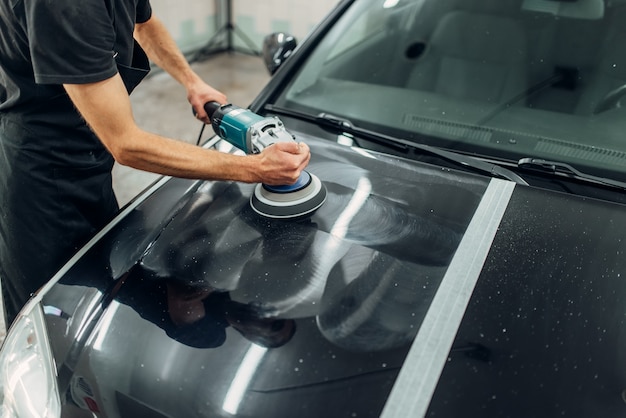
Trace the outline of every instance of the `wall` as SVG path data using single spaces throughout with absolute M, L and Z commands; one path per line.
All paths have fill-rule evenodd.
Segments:
M 274 31 L 283 31 L 291 33 L 299 40 L 304 38 L 338 2 L 338 0 L 232 0 L 233 18 L 237 31 L 233 32 L 233 41 L 236 48 L 254 48 L 260 50 L 264 36 Z M 204 46 L 225 23 L 225 1 L 187 0 L 176 1 L 168 0 L 151 0 L 154 12 L 165 24 L 180 47 L 186 53 Z M 224 42 L 225 38 L 220 36 L 215 42 Z

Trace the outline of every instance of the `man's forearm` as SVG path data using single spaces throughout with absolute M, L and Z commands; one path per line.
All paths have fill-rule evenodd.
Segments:
M 136 25 L 134 37 L 145 51 L 151 61 L 167 72 L 188 90 L 192 88 L 193 84 L 201 82 L 200 78 L 191 68 L 189 64 L 173 39 L 164 25 L 158 17 L 154 16 L 151 19 L 144 23 Z
M 222 93 L 204 82 L 192 69 L 189 64 L 163 24 L 157 17 L 153 16 L 149 21 L 136 25 L 134 36 L 152 61 L 167 72 L 186 88 L 187 98 L 199 119 L 206 123 L 211 123 L 203 107 L 205 103 L 212 101 L 226 103 L 226 96 Z
M 172 176 L 210 180 L 216 179 L 233 180 L 248 182 L 259 181 L 252 174 L 251 160 L 244 158 L 203 149 L 190 144 L 143 131 L 135 123 L 132 116 L 131 104 L 119 74 L 109 79 L 95 83 L 64 86 L 73 102 L 91 128 L 119 163 L 138 169 Z
M 116 74 L 109 79 L 94 83 L 82 84 L 69 84 L 63 85 L 74 104 L 91 128 L 119 163 L 139 169 L 172 176 L 209 180 L 232 180 L 244 182 L 263 182 L 269 184 L 293 184 L 310 159 L 310 151 L 306 145 L 293 142 L 278 143 L 265 149 L 261 154 L 241 156 L 201 148 L 190 144 L 143 131 L 134 122 L 130 100 L 120 75 Z

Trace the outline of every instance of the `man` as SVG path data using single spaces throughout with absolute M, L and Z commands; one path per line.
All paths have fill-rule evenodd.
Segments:
M 112 218 L 118 209 L 111 185 L 111 170 L 114 162 L 161 174 L 189 178 L 284 184 L 294 183 L 311 156 L 305 144 L 279 143 L 254 156 L 237 156 L 208 150 L 141 130 L 134 121 L 128 95 L 149 70 L 148 58 L 161 67 L 185 87 L 188 99 L 200 120 L 209 122 L 202 104 L 211 101 L 226 102 L 225 95 L 208 85 L 192 70 L 158 18 L 153 16 L 149 0 L 0 0 L 0 274 L 8 323 L 12 322 L 22 305 L 92 235 Z

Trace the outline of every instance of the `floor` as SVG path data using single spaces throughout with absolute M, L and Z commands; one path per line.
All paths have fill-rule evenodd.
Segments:
M 187 101 L 185 90 L 164 72 L 153 71 L 153 73 L 138 86 L 131 96 L 135 120 L 142 129 L 191 143 L 196 143 L 202 124 L 193 117 L 190 105 Z M 226 94 L 229 102 L 241 107 L 247 107 L 268 81 L 270 77 L 260 57 L 238 53 L 224 52 L 193 62 L 192 67 L 206 82 Z M 114 189 L 121 207 L 127 203 L 160 176 L 117 165 L 113 169 Z M 0 343 L 4 338 L 6 328 L 3 315 L 0 315 Z M 213 132 L 208 126 L 204 133 L 204 139 Z M 4 312 L 0 297 L 0 312 Z

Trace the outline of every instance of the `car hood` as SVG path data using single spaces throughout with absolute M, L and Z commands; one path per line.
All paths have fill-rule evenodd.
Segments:
M 321 416 L 408 416 L 416 411 L 445 415 L 528 416 L 585 410 L 613 414 L 625 410 L 620 395 L 626 387 L 623 352 L 626 290 L 623 255 L 626 211 L 618 205 L 549 192 L 339 145 L 298 134 L 313 150 L 309 171 L 319 177 L 329 192 L 326 203 L 309 218 L 288 221 L 263 218 L 248 206 L 254 185 L 171 179 L 131 204 L 42 298 L 67 414 L 82 409 L 107 417 Z

